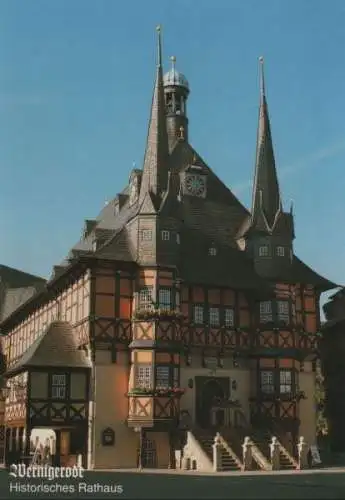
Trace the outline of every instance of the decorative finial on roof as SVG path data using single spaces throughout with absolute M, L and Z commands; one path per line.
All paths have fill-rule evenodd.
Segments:
M 179 138 L 180 140 L 184 140 L 185 138 L 185 130 L 183 126 L 181 125 L 179 129 L 180 135 L 179 133 Z
M 134 161 L 133 160 L 132 165 L 133 169 L 137 168 L 136 167 L 136 162 Z
M 260 93 L 263 98 L 265 95 L 265 89 L 264 70 L 264 59 L 262 55 L 259 59 L 260 69 Z
M 161 25 L 157 25 L 156 30 L 158 35 L 158 39 L 157 56 L 157 65 L 158 67 L 162 67 L 162 52 L 161 33 Z
M 171 56 L 170 59 L 170 60 L 172 64 L 172 70 L 175 70 L 176 61 L 176 57 L 175 56 Z

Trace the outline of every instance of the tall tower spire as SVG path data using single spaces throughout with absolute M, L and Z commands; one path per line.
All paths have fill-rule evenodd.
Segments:
M 268 109 L 266 98 L 266 94 L 264 72 L 264 61 L 262 56 L 259 60 L 260 76 L 260 98 L 259 117 L 257 141 L 255 173 L 253 189 L 252 206 L 252 226 L 263 216 L 269 228 L 273 227 L 276 219 L 281 210 L 281 200 L 275 162 Z
M 162 53 L 161 26 L 157 26 L 157 65 L 156 78 L 153 95 L 146 147 L 144 160 L 142 180 L 139 201 L 142 202 L 147 194 L 157 197 L 163 193 L 167 188 L 168 176 L 168 168 L 169 152 L 167 130 L 166 126 L 165 105 L 163 82 Z

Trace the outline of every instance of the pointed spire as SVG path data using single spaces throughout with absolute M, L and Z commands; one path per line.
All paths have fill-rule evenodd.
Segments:
M 157 70 L 152 102 L 144 162 L 141 188 L 140 195 L 140 201 L 141 203 L 147 194 L 160 195 L 167 189 L 168 173 L 168 161 L 169 155 L 167 130 L 166 125 L 165 106 L 163 82 L 162 53 L 161 26 L 157 26 Z
M 256 160 L 252 204 L 252 224 L 255 225 L 255 222 L 263 215 L 269 228 L 273 227 L 279 213 L 282 209 L 282 206 L 276 169 L 268 109 L 266 98 L 266 94 L 264 72 L 264 60 L 261 56 L 259 60 L 260 68 L 260 100 L 259 119 L 257 141 Z

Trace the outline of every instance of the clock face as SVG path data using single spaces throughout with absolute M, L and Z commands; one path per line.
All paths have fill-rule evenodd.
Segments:
M 204 176 L 199 175 L 195 174 L 191 174 L 186 176 L 185 180 L 185 184 L 186 192 L 191 195 L 201 197 L 205 196 L 206 190 L 206 184 Z

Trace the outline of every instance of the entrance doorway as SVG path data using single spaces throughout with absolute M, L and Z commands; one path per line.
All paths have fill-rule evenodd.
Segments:
M 220 427 L 224 425 L 224 411 L 220 409 L 215 413 L 215 421 L 212 422 L 212 408 L 216 406 L 216 402 L 217 400 L 221 401 L 229 398 L 229 379 L 226 377 L 196 377 L 196 421 L 199 426 L 205 429 L 213 426 Z

